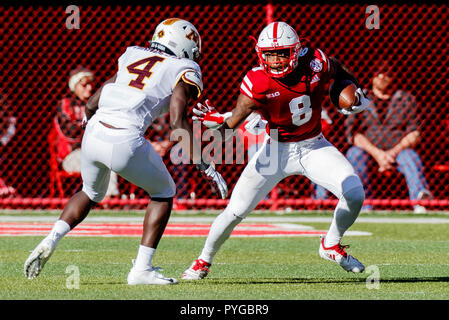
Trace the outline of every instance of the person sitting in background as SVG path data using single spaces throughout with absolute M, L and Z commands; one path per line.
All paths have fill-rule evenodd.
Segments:
M 393 74 L 382 64 L 372 79 L 372 90 L 366 94 L 372 102 L 365 112 L 346 118 L 347 139 L 352 146 L 347 150 L 347 157 L 362 180 L 365 187 L 366 197 L 372 196 L 368 174 L 373 159 L 377 162 L 378 172 L 385 172 L 396 168 L 405 178 L 408 188 L 410 200 L 430 199 L 431 195 L 423 171 L 423 166 L 419 155 L 414 149 L 420 138 L 420 122 L 417 116 L 417 104 L 414 97 L 408 92 L 396 89 L 396 84 Z M 420 205 L 414 205 L 414 213 L 423 213 L 427 210 Z M 363 209 L 367 211 L 372 210 L 373 206 L 365 205 Z
M 55 117 L 55 123 L 58 134 L 58 139 L 65 140 L 66 143 L 58 143 L 58 157 L 64 170 L 68 172 L 81 172 L 81 143 L 83 135 L 83 129 L 81 125 L 85 112 L 85 106 L 88 100 L 93 95 L 93 87 L 94 75 L 91 71 L 83 67 L 78 67 L 70 72 L 70 76 L 68 85 L 72 94 L 70 97 L 63 98 L 57 109 L 57 114 Z M 117 176 L 113 171 L 111 174 L 108 189 L 106 194 L 106 198 L 119 195 Z
M 0 162 L 0 172 L 1 170 L 0 179 L 0 197 L 6 197 L 13 196 L 16 192 L 15 188 L 8 185 L 2 178 L 4 169 L 3 166 L 3 148 L 10 142 L 16 131 L 16 118 L 13 114 L 13 111 L 6 101 L 4 95 L 0 94 L 0 141 L 1 145 Z

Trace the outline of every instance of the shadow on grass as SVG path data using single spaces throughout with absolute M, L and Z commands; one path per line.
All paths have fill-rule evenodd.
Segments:
M 207 279 L 209 284 L 273 284 L 318 284 L 322 283 L 333 284 L 341 284 L 362 283 L 366 283 L 366 277 L 359 277 L 355 278 L 265 278 L 252 280 L 250 279 Z M 436 282 L 442 282 L 446 283 L 449 282 L 449 277 L 446 276 L 442 277 L 409 277 L 387 278 L 378 279 L 382 283 L 413 283 Z M 194 283 L 201 283 L 201 281 L 197 282 Z
M 278 285 L 283 284 L 345 284 L 366 283 L 366 277 L 359 276 L 356 278 L 261 278 L 257 279 L 237 278 L 229 279 L 231 278 L 209 278 L 199 281 L 180 280 L 180 284 L 205 285 L 203 284 L 214 285 L 221 285 L 226 284 L 230 285 L 245 284 L 249 285 L 270 284 Z M 387 278 L 381 278 L 379 283 L 419 283 L 432 282 L 439 283 L 437 282 L 448 283 L 449 281 L 449 276 L 444 276 L 442 277 L 409 277 Z M 126 285 L 126 280 L 122 281 L 88 281 L 84 284 L 97 285 Z

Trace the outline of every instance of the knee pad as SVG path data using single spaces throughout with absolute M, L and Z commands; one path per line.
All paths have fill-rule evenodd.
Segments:
M 237 205 L 238 206 L 230 204 L 232 205 L 230 206 L 229 204 L 223 212 L 224 213 L 229 216 L 230 216 L 230 219 L 240 219 L 240 221 L 246 218 L 249 213 L 245 210 Z
M 106 190 L 100 191 L 102 192 L 97 192 L 83 184 L 82 191 L 87 195 L 90 200 L 97 203 L 101 202 L 104 198 L 106 194 Z
M 157 191 L 152 191 L 148 192 L 148 190 L 145 190 L 149 193 L 152 198 L 173 198 L 176 194 L 176 186 L 171 176 L 168 176 L 165 185 L 162 185 L 162 183 L 159 183 L 159 187 Z
M 352 211 L 356 211 L 358 212 L 361 208 L 365 199 L 365 193 L 363 188 L 361 184 L 358 186 L 356 186 L 343 193 L 343 197 L 347 204 L 348 208 Z
M 227 207 L 222 213 L 223 219 L 227 221 L 230 224 L 232 224 L 236 225 L 241 222 L 245 217 L 246 219 L 246 214 L 243 216 L 237 212 L 233 212 L 232 208 Z

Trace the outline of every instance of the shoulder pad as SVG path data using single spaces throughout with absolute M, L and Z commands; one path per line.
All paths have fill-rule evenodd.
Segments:
M 243 82 L 251 92 L 258 94 L 260 94 L 266 92 L 269 88 L 269 78 L 262 67 L 256 67 L 249 71 L 246 75 L 243 80 Z
M 203 89 L 203 85 L 201 73 L 199 71 L 193 70 L 186 70 L 181 77 L 182 80 L 187 83 L 193 85 L 197 87 L 198 91 L 199 91 L 198 96 L 199 97 Z
M 199 65 L 195 62 L 191 60 L 187 59 L 179 59 L 180 64 L 181 62 L 179 72 L 176 78 L 176 84 L 181 80 L 187 83 L 196 87 L 198 91 L 197 98 L 201 95 L 203 88 L 202 74 Z

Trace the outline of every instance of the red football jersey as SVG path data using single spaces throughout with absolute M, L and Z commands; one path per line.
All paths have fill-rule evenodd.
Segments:
M 277 79 L 271 77 L 266 73 L 262 67 L 256 67 L 249 71 L 244 78 L 240 87 L 240 92 L 253 100 L 256 104 L 260 113 L 268 122 L 267 132 L 274 129 L 278 129 L 278 141 L 283 142 L 295 142 L 311 138 L 317 135 L 321 132 L 321 105 L 326 93 L 327 86 L 329 82 L 329 61 L 327 56 L 319 49 L 315 49 L 307 54 L 301 59 L 297 68 L 301 68 L 301 72 L 295 73 L 301 78 L 298 83 L 290 87 L 282 83 Z

